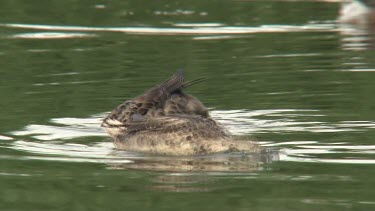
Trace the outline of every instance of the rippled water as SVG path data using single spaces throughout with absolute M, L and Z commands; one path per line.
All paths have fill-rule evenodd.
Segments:
M 351 22 L 343 17 L 342 1 L 190 1 L 156 2 L 123 1 L 91 2 L 40 1 L 34 3 L 15 0 L 3 3 L 0 9 L 2 16 L 0 24 L 1 121 L 0 132 L 0 210 L 7 210 L 255 210 L 373 210 L 375 206 L 374 194 L 375 152 L 375 118 L 373 93 L 375 76 L 374 29 L 361 21 Z M 175 157 L 153 156 L 117 150 L 99 124 L 106 113 L 124 100 L 140 94 L 146 89 L 164 79 L 180 68 L 184 68 L 188 79 L 206 76 L 209 80 L 189 88 L 188 92 L 196 96 L 210 108 L 211 115 L 236 135 L 255 137 L 264 148 L 264 152 L 257 154 L 234 153 L 191 157 Z

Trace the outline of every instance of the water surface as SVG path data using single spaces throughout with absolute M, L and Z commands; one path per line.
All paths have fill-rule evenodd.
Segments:
M 177 1 L 157 2 L 121 1 L 104 2 L 78 1 L 39 1 L 34 3 L 15 0 L 3 3 L 0 9 L 2 16 L 0 24 L 1 105 L 0 150 L 0 209 L 6 210 L 266 210 L 371 210 L 375 208 L 374 191 L 375 155 L 375 122 L 374 101 L 375 60 L 373 31 L 367 27 L 338 23 L 341 1 Z M 204 76 L 209 78 L 206 82 L 189 88 L 188 92 L 198 97 L 211 111 L 211 115 L 223 124 L 235 135 L 256 137 L 266 150 L 261 154 L 227 154 L 191 157 L 174 157 L 152 156 L 117 150 L 113 146 L 110 139 L 99 125 L 106 113 L 123 101 L 140 94 L 146 89 L 168 77 L 180 68 L 185 69 L 188 80 Z

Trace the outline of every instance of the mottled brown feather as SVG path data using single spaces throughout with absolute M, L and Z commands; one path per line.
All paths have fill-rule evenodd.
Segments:
M 183 93 L 183 89 L 205 80 L 205 78 L 200 78 L 192 81 L 184 82 L 184 75 L 181 70 L 167 80 L 155 86 L 148 90 L 142 95 L 130 100 L 125 101 L 112 111 L 103 121 L 102 125 L 115 140 L 115 144 L 118 148 L 127 150 L 160 154 L 173 155 L 186 155 L 201 154 L 228 151 L 250 151 L 259 148 L 249 141 L 234 141 L 227 131 L 213 119 L 210 116 L 207 109 L 198 99 L 193 96 Z
M 150 109 L 162 108 L 165 102 L 169 97 L 172 93 L 176 91 L 182 87 L 184 83 L 184 75 L 182 71 L 179 71 L 170 78 L 160 84 L 155 86 L 147 91 L 142 95 L 133 99 L 128 100 L 121 104 L 110 113 L 103 121 L 102 127 L 109 127 L 113 125 L 110 120 L 115 120 L 122 123 L 122 125 L 126 126 L 130 120 L 132 115 L 137 114 L 146 115 Z

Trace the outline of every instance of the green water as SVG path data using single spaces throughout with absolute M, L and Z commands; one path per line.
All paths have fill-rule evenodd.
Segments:
M 371 31 L 357 26 L 336 23 L 340 3 L 292 1 L 26 1 L 0 1 L 0 44 L 0 210 L 253 210 L 375 210 L 374 190 L 375 158 L 374 136 L 375 132 L 375 65 L 374 38 Z M 189 88 L 188 92 L 196 96 L 211 109 L 211 114 L 234 134 L 255 136 L 269 152 L 244 158 L 233 155 L 218 155 L 213 157 L 183 158 L 153 157 L 115 150 L 110 139 L 99 126 L 104 115 L 124 100 L 140 94 L 146 89 L 168 77 L 180 68 L 185 69 L 187 79 L 208 76 L 208 81 Z

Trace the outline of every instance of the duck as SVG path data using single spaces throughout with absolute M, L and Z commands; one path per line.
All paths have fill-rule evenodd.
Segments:
M 338 21 L 342 23 L 355 25 L 369 27 L 373 28 L 375 25 L 375 1 L 371 0 L 346 0 L 348 1 L 344 1 L 341 5 Z
M 217 153 L 234 152 L 255 152 L 259 151 L 259 145 L 250 140 L 239 140 L 235 137 L 209 114 L 209 111 L 199 99 L 191 95 L 185 93 L 186 88 L 206 80 L 206 78 L 200 78 L 190 81 L 184 81 L 184 71 L 180 70 L 163 82 L 147 90 L 143 94 L 132 99 L 127 100 L 119 105 L 108 114 L 103 120 L 101 125 L 112 138 L 117 149 L 150 154 L 177 156 L 202 155 Z

